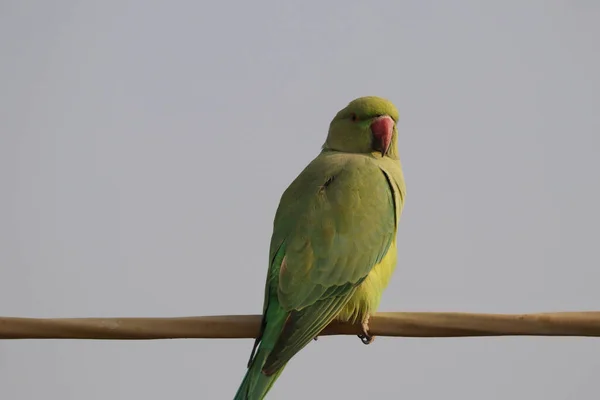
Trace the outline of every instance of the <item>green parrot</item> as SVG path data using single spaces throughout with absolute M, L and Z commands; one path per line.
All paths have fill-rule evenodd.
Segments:
M 291 358 L 312 340 L 334 319 L 362 324 L 362 334 L 358 336 L 367 345 L 374 339 L 369 333 L 369 318 L 378 308 L 381 296 L 391 277 L 397 262 L 396 234 L 406 192 L 397 146 L 397 131 L 398 111 L 392 103 L 382 98 L 371 96 L 354 99 L 334 117 L 330 124 L 327 138 L 321 152 L 299 175 L 283 193 L 274 219 L 260 333 L 254 345 L 246 374 L 233 400 L 259 400 L 264 398 Z

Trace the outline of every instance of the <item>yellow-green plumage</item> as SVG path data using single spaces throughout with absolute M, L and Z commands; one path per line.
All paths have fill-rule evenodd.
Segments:
M 346 305 L 336 317 L 337 320 L 354 322 L 363 320 L 367 315 L 372 314 L 378 309 L 382 294 L 384 290 L 388 285 L 397 264 L 397 251 L 396 236 L 394 232 L 394 238 L 386 254 L 380 262 L 374 266 L 365 279 L 357 289 L 356 293 L 352 296 Z M 394 189 L 397 201 L 395 206 L 396 218 L 398 222 L 402 212 L 406 190 L 403 174 L 399 160 L 388 159 L 390 160 L 381 160 L 383 167 L 390 176 L 394 176 L 397 185 Z
M 315 337 L 334 319 L 362 322 L 366 332 L 369 315 L 377 311 L 383 290 L 388 284 L 396 264 L 396 234 L 405 196 L 405 185 L 397 150 L 397 110 L 389 101 L 376 97 L 364 97 L 355 100 L 337 114 L 331 123 L 326 141 L 320 154 L 304 169 L 283 194 L 275 218 L 270 250 L 261 333 L 255 344 L 247 373 L 235 397 L 238 400 L 260 400 L 265 396 L 289 360 Z
M 372 314 L 378 309 L 382 293 L 387 286 L 396 267 L 397 255 L 396 243 L 394 239 L 385 257 L 374 267 L 365 280 L 360 285 L 355 293 L 344 307 L 338 314 L 335 319 L 342 321 L 348 321 L 354 323 L 358 321 L 362 321 L 366 316 Z

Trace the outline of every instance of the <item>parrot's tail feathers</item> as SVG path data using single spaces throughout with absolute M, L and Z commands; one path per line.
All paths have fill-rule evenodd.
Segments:
M 268 355 L 268 350 L 264 349 L 263 350 L 259 349 L 253 361 L 252 361 L 236 394 L 233 400 L 262 400 L 266 395 L 283 370 L 285 368 L 281 368 L 271 375 L 267 375 L 262 372 L 262 367 Z

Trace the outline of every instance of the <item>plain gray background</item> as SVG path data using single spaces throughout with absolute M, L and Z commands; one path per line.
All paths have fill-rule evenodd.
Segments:
M 320 149 L 331 117 L 356 96 L 377 95 L 392 99 L 400 110 L 400 150 L 409 191 L 399 234 L 399 266 L 380 306 L 382 311 L 538 312 L 600 309 L 598 237 L 599 213 L 600 6 L 594 1 L 438 1 L 224 2 L 162 1 L 6 1 L 0 1 L 0 315 L 40 317 L 125 316 L 171 316 L 260 313 L 272 220 L 282 191 Z M 596 399 L 599 395 L 600 350 L 598 340 L 581 338 L 379 339 L 367 347 L 354 337 L 330 337 L 313 343 L 294 358 L 271 392 L 270 399 Z M 0 341 L 0 398 L 5 399 L 231 399 L 242 379 L 252 340 L 189 340 L 144 342 L 72 341 Z

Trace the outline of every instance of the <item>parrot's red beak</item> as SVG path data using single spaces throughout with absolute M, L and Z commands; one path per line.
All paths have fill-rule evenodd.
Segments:
M 374 120 L 370 127 L 373 137 L 373 149 L 381 152 L 382 156 L 385 156 L 390 146 L 392 138 L 394 126 L 394 121 L 390 116 L 384 115 Z

